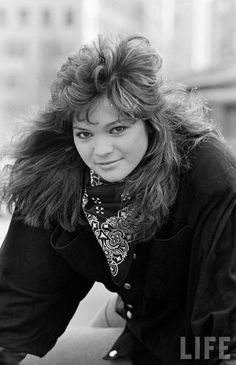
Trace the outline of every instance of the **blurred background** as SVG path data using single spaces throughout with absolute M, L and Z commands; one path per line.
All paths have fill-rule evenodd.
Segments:
M 207 100 L 212 116 L 220 126 L 229 144 L 236 154 L 236 0 L 33 0 L 0 0 L 0 148 L 20 127 L 20 121 L 26 118 L 47 100 L 50 90 L 50 85 L 61 63 L 84 43 L 93 40 L 99 32 L 113 36 L 140 33 L 148 37 L 163 59 L 163 73 L 166 78 L 185 84 L 188 89 L 196 88 L 203 98 Z M 97 307 L 110 295 L 98 284 L 92 291 L 83 308 L 76 316 L 80 324 L 84 324 Z M 2 211 L 0 218 L 0 237 L 2 241 L 9 223 L 9 217 Z

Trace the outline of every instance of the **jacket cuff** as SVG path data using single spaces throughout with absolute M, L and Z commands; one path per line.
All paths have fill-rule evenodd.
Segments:
M 123 358 L 127 358 L 132 360 L 133 358 L 137 357 L 137 355 L 142 353 L 143 351 L 143 346 L 130 332 L 126 326 L 124 330 L 107 353 L 103 358 L 105 360 L 109 360 Z

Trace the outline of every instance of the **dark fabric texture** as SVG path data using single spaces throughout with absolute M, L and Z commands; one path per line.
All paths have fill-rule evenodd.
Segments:
M 20 364 L 20 363 L 26 356 L 26 354 L 24 353 L 17 353 L 4 348 L 0 348 L 0 365 L 16 365 Z
M 40 229 L 34 229 L 23 224 L 23 222 L 13 217 L 6 238 L 1 247 L 0 258 L 0 346 L 19 352 L 31 353 L 42 356 L 55 344 L 56 340 L 64 331 L 75 311 L 79 302 L 88 292 L 94 282 L 80 275 L 73 270 L 50 245 L 50 232 Z
M 112 280 L 107 260 L 90 227 L 78 227 L 78 231 L 73 234 L 65 231 L 58 226 L 53 232 L 27 227 L 14 217 L 1 251 L 0 260 L 0 346 L 5 347 L 17 352 L 25 352 L 41 356 L 49 350 L 64 331 L 80 301 L 87 293 L 95 281 L 103 282 L 108 290 L 118 293 L 124 305 L 118 311 L 127 321 L 126 327 L 111 349 L 117 351 L 116 358 L 125 357 L 132 359 L 134 365 L 220 364 L 231 365 L 236 364 L 236 202 L 236 162 L 220 144 L 209 141 L 203 143 L 192 152 L 190 170 L 181 176 L 177 199 L 171 210 L 169 219 L 159 232 L 148 242 L 139 243 L 135 247 L 135 255 L 129 265 L 124 284 L 116 285 Z M 204 359 L 204 343 L 200 348 L 200 359 L 196 359 L 195 342 L 198 337 L 202 343 L 207 336 L 214 338 L 214 345 L 209 354 L 210 359 Z M 222 336 L 229 338 L 227 355 L 230 354 L 231 360 L 220 358 L 218 344 Z M 185 351 L 191 358 L 185 359 L 181 358 L 180 337 L 184 339 Z

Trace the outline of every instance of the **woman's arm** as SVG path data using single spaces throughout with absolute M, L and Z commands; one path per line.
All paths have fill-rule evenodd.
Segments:
M 14 215 L 7 234 L 0 251 L 0 346 L 9 350 L 2 351 L 2 356 L 8 355 L 8 351 L 19 353 L 30 353 L 40 357 L 46 354 L 54 345 L 58 338 L 65 330 L 79 303 L 86 295 L 94 283 L 75 272 L 53 248 L 50 244 L 51 231 L 40 228 L 33 228 L 26 225 Z M 8 364 L 15 364 L 14 362 Z
M 224 206 L 215 206 L 214 210 L 221 211 L 220 218 L 213 223 L 216 215 L 212 213 L 209 219 L 206 219 L 199 244 L 203 247 L 201 263 L 198 281 L 196 288 L 193 309 L 191 319 L 192 330 L 194 335 L 201 338 L 201 356 L 209 357 L 209 364 L 236 365 L 236 198 L 230 199 L 226 198 Z

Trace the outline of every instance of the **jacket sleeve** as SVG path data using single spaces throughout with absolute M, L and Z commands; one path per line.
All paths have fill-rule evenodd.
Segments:
M 0 348 L 0 365 L 19 365 L 23 360 L 26 356 L 26 354 L 24 353 L 17 353 L 12 351 L 4 348 Z
M 46 354 L 54 345 L 58 337 L 64 332 L 78 305 L 92 287 L 93 282 L 75 272 L 53 248 L 50 244 L 51 231 L 40 228 L 33 228 L 26 225 L 14 215 L 11 221 L 9 229 L 0 251 L 0 346 L 17 353 L 29 353 L 40 357 Z
M 195 264 L 190 265 L 197 279 L 194 290 L 195 294 L 193 302 L 193 308 L 191 319 L 192 330 L 195 338 L 201 339 L 200 347 L 201 356 L 209 360 L 208 364 L 236 365 L 236 198 L 235 194 L 226 191 L 221 197 L 215 197 L 209 205 L 205 215 L 202 218 L 202 227 L 198 231 L 198 235 L 195 241 L 195 247 L 200 246 L 202 250 L 196 250 L 200 254 L 193 255 L 195 258 Z M 197 264 L 197 255 L 199 260 L 199 267 Z

